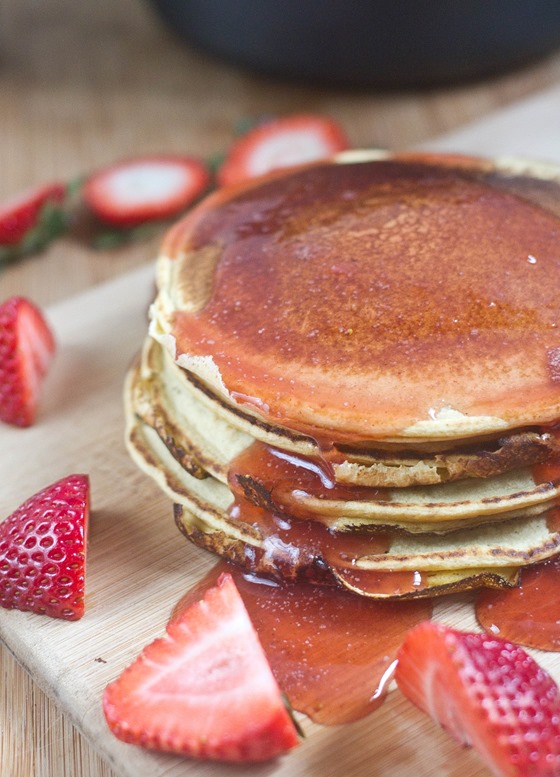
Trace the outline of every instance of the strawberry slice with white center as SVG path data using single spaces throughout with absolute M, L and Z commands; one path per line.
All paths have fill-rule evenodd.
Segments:
M 67 620 L 78 620 L 84 613 L 84 599 L 86 548 L 89 513 L 89 479 L 87 475 L 78 474 L 68 476 L 48 486 L 27 500 L 10 516 L 0 524 L 0 607 L 33 612 Z
M 204 163 L 193 157 L 162 155 L 129 159 L 102 169 L 91 176 L 84 186 L 83 197 L 90 210 L 104 223 L 121 228 L 131 228 L 150 221 L 163 220 L 176 215 L 186 208 L 205 191 L 209 183 L 209 174 Z
M 308 114 L 300 114 L 272 120 L 261 124 L 239 138 L 231 147 L 217 175 L 219 184 L 223 186 L 236 184 L 281 168 L 286 168 L 330 158 L 335 154 L 348 148 L 349 144 L 343 129 L 333 120 L 324 116 Z
M 114 682 L 107 687 L 103 699 L 105 716 L 112 732 L 122 740 L 145 747 L 205 759 L 235 762 L 265 761 L 281 754 L 298 745 L 298 735 L 241 598 L 231 576 L 225 572 L 203 598 L 171 620 L 165 636 L 147 646 L 137 660 Z
M 31 425 L 34 421 L 44 380 L 55 354 L 56 346 L 53 334 L 41 310 L 28 299 L 21 297 L 11 297 L 0 306 L 0 420 L 10 424 L 23 427 Z
M 478 633 L 463 633 L 433 622 L 424 622 L 409 632 L 399 652 L 395 678 L 400 689 L 411 701 L 428 714 L 462 744 L 473 746 L 496 777 L 558 777 L 560 773 L 560 691 L 550 676 L 521 648 L 509 642 Z

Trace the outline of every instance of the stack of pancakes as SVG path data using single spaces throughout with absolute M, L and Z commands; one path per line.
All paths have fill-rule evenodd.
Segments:
M 127 441 L 132 455 L 174 501 L 177 525 L 191 540 L 255 572 L 288 581 L 300 579 L 340 586 L 374 598 L 423 596 L 484 585 L 497 587 L 515 584 L 520 569 L 560 552 L 560 439 L 553 426 L 560 418 L 560 171 L 549 167 L 436 155 L 352 153 L 335 160 L 269 176 L 210 195 L 167 234 L 157 265 L 157 296 L 151 310 L 150 333 L 126 383 Z

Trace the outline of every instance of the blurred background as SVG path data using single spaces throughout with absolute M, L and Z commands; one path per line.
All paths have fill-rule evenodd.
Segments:
M 2 0 L 0 7 L 0 200 L 33 185 L 54 179 L 69 180 L 122 157 L 155 152 L 179 152 L 211 158 L 226 149 L 240 123 L 256 117 L 306 111 L 327 114 L 343 124 L 353 146 L 403 148 L 421 144 L 488 115 L 501 108 L 560 83 L 560 4 L 557 0 L 522 2 L 483 0 L 388 0 L 383 3 L 346 0 L 339 2 L 208 0 L 171 2 L 140 0 Z M 111 777 L 112 773 L 56 707 L 48 701 L 0 643 L 0 762 L 11 777 Z M 93 255 L 83 246 L 58 243 L 41 256 L 30 258 L 0 273 L 1 297 L 24 292 L 41 304 L 50 304 L 154 259 L 158 238 L 132 248 Z
M 297 61 L 290 81 L 267 77 L 230 63 L 237 58 L 229 51 L 230 61 L 219 59 L 200 46 L 188 46 L 170 28 L 181 24 L 178 9 L 194 6 L 190 13 L 201 22 L 190 35 L 198 43 L 216 27 L 214 49 L 223 49 L 224 28 L 230 34 L 228 47 L 248 47 L 246 39 L 256 32 L 248 8 L 276 6 L 276 14 L 269 13 L 274 41 L 278 17 L 306 2 L 208 2 L 130 0 L 83 2 L 72 0 L 1 0 L 0 17 L 0 197 L 36 182 L 38 167 L 45 177 L 76 175 L 124 154 L 166 150 L 211 155 L 225 148 L 240 120 L 250 117 L 299 111 L 326 112 L 343 123 L 354 145 L 398 147 L 411 146 L 473 120 L 493 110 L 560 80 L 560 54 L 550 40 L 560 34 L 560 3 L 547 0 L 547 11 L 538 16 L 539 0 L 527 3 L 503 0 L 497 4 L 515 14 L 515 8 L 531 7 L 540 24 L 536 28 L 516 30 L 533 40 L 533 54 L 543 48 L 542 58 L 520 56 L 523 65 L 479 79 L 447 83 L 446 65 L 436 65 L 442 82 L 434 86 L 420 67 L 422 51 L 409 52 L 409 62 L 398 66 L 410 47 L 397 47 L 399 30 L 418 30 L 418 19 L 409 20 L 406 11 L 414 6 L 436 9 L 439 5 L 474 10 L 494 6 L 494 2 L 405 1 L 400 29 L 396 12 L 381 26 L 373 20 L 365 32 L 374 55 L 368 72 L 362 57 L 361 68 L 339 79 L 347 82 L 341 87 L 332 73 L 325 73 L 326 84 L 304 83 L 294 75 L 302 55 L 301 29 L 293 31 L 291 53 L 283 47 L 285 58 Z M 386 59 L 393 49 L 395 59 L 381 80 L 405 82 L 418 76 L 421 86 L 393 90 L 376 86 L 378 48 Z M 376 2 L 311 2 L 311 7 L 346 7 L 347 21 L 331 22 L 345 37 L 351 33 L 354 8 L 372 9 Z M 336 39 L 331 28 L 320 37 L 324 70 L 331 58 L 336 62 Z M 462 59 L 465 72 L 478 70 L 476 26 Z M 451 32 L 431 23 L 431 34 L 444 45 Z M 469 11 L 463 11 L 463 33 L 468 37 Z M 214 17 L 199 13 L 201 5 L 216 10 Z M 166 26 L 156 11 L 156 5 L 165 6 Z M 225 19 L 215 22 L 220 6 L 228 10 Z M 402 0 L 388 0 L 387 7 L 400 8 Z M 281 54 L 270 52 L 270 70 Z M 454 53 L 448 42 L 443 49 L 449 59 Z M 493 16 L 489 42 L 497 34 Z M 449 70 L 460 69 L 456 62 Z

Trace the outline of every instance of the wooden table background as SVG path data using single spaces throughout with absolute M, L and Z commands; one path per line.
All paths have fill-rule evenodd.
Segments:
M 560 53 L 519 70 L 484 81 L 432 90 L 395 92 L 331 89 L 282 83 L 240 71 L 186 47 L 161 26 L 146 3 L 139 0 L 2 0 L 0 7 L 0 200 L 44 180 L 71 179 L 110 161 L 136 153 L 175 151 L 209 157 L 227 147 L 238 120 L 259 115 L 307 111 L 328 113 L 344 124 L 353 145 L 401 148 L 422 143 L 560 81 Z M 112 772 L 26 675 L 0 643 L 0 772 L 7 777 L 111 777 Z M 69 241 L 59 241 L 44 254 L 0 270 L 0 299 L 16 293 L 26 294 L 42 305 L 51 304 L 154 259 L 158 237 L 125 249 L 96 253 Z

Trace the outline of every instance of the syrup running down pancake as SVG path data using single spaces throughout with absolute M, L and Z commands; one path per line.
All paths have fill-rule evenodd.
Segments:
M 400 154 L 370 160 L 364 155 L 277 174 L 211 195 L 168 233 L 157 264 L 158 289 L 146 344 L 126 383 L 127 441 L 133 457 L 176 502 L 176 521 L 187 537 L 251 570 L 290 580 L 309 579 L 375 597 L 424 596 L 477 585 L 511 586 L 523 566 L 554 556 L 560 545 L 556 514 L 560 485 L 559 444 L 554 425 L 560 417 L 560 195 L 560 172 L 551 168 L 532 172 L 474 159 Z

